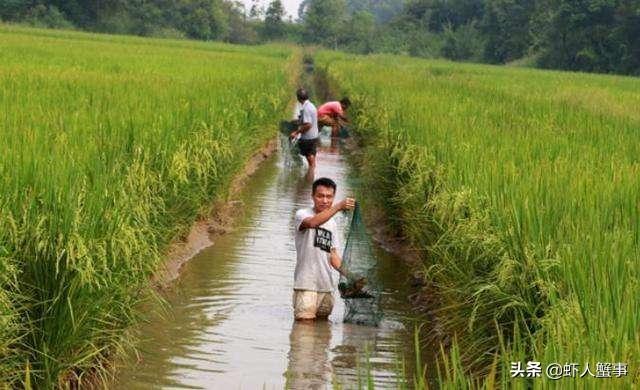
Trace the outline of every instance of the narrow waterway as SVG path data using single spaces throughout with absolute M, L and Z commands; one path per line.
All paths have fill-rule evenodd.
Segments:
M 126 389 L 180 388 L 200 389 L 247 389 L 268 388 L 317 389 L 332 388 L 338 384 L 347 389 L 366 386 L 368 376 L 378 388 L 397 388 L 403 379 L 402 364 L 411 376 L 413 351 L 412 336 L 413 324 L 404 317 L 409 311 L 406 270 L 402 262 L 377 249 L 379 279 L 383 285 L 381 304 L 385 317 L 378 328 L 342 323 L 344 306 L 338 295 L 330 320 L 313 323 L 295 323 L 291 303 L 295 254 L 293 220 L 295 209 L 311 205 L 309 180 L 305 176 L 305 166 L 288 164 L 290 156 L 279 150 L 249 181 L 241 196 L 237 211 L 240 216 L 233 231 L 215 240 L 215 245 L 203 251 L 185 265 L 181 276 L 167 297 L 169 312 L 143 326 L 139 361 L 132 360 L 119 370 L 113 388 Z M 337 200 L 354 193 L 352 177 L 341 146 L 324 139 L 319 151 L 316 177 L 328 176 L 338 183 Z M 341 228 L 348 224 L 348 216 L 339 213 L 336 217 Z

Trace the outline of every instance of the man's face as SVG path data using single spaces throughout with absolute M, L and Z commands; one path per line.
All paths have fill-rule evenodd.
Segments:
M 335 193 L 334 192 L 333 188 L 320 185 L 316 189 L 315 193 L 312 195 L 314 206 L 316 212 L 321 212 L 331 207 L 333 203 Z

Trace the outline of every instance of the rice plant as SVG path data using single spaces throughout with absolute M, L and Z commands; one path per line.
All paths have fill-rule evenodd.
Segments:
M 636 78 L 512 68 L 422 60 L 393 56 L 356 56 L 321 51 L 316 60 L 355 102 L 359 136 L 367 152 L 363 169 L 371 185 L 377 185 L 376 200 L 387 209 L 390 222 L 422 256 L 430 278 L 437 287 L 440 305 L 432 310 L 456 342 L 445 353 L 441 384 L 450 386 L 523 388 L 572 387 L 578 388 L 629 387 L 638 383 L 640 356 L 640 169 L 638 133 L 640 126 L 640 79 Z M 548 363 L 627 362 L 628 375 L 604 380 L 591 377 L 559 380 L 509 378 L 509 364 L 520 360 Z
M 45 388 L 74 385 L 101 376 L 106 359 L 128 342 L 127 330 L 137 319 L 136 305 L 150 296 L 150 277 L 159 267 L 168 244 L 186 232 L 195 219 L 207 213 L 213 200 L 225 196 L 230 179 L 253 151 L 277 134 L 274 119 L 283 114 L 290 97 L 288 69 L 298 51 L 286 46 L 245 47 L 201 42 L 160 40 L 59 31 L 50 31 L 0 25 L 0 211 L 0 385 Z

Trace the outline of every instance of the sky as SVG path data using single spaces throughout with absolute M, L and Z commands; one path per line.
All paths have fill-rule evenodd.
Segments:
M 293 16 L 294 20 L 297 18 L 297 13 L 299 5 L 301 2 L 301 0 L 281 0 L 283 4 L 288 15 Z M 252 0 L 241 0 L 246 6 L 247 10 L 249 10 L 252 4 Z M 266 9 L 270 1 L 271 0 L 260 0 L 259 3 Z

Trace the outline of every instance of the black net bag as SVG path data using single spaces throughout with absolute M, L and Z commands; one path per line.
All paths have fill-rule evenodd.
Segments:
M 280 132 L 285 135 L 287 136 L 297 129 L 297 126 L 296 121 L 288 121 L 282 120 L 280 123 Z
M 356 203 L 346 239 L 346 243 L 342 258 L 341 276 L 338 285 L 341 296 L 345 302 L 345 310 L 344 321 L 364 325 L 377 326 L 382 319 L 382 312 L 380 306 L 381 285 L 377 279 L 377 260 L 374 254 L 370 238 L 365 227 L 358 204 Z

